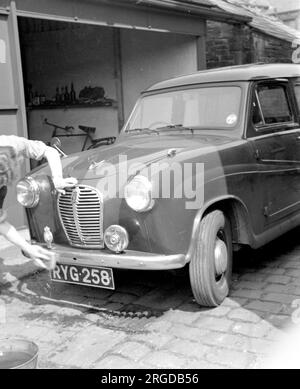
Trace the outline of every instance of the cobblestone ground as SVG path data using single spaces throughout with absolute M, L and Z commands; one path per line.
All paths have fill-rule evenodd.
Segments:
M 48 272 L 40 272 L 1 288 L 2 325 L 0 315 L 0 337 L 20 336 L 35 341 L 40 347 L 39 368 L 262 368 L 281 335 L 287 332 L 292 322 L 292 317 L 297 318 L 297 308 L 300 301 L 300 228 L 258 251 L 241 251 L 235 254 L 233 284 L 230 295 L 219 308 L 211 309 L 201 308 L 193 300 L 186 271 L 166 272 L 115 271 L 116 292 L 51 282 Z M 1 258 L 18 255 L 16 249 L 7 247 L 1 251 Z M 3 305 L 6 312 L 6 321 L 3 316 Z

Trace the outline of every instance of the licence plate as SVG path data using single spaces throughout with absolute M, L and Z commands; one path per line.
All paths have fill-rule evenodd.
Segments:
M 51 280 L 58 282 L 69 283 L 102 288 L 111 289 L 115 289 L 113 274 L 112 268 L 97 267 L 93 267 L 77 265 L 71 265 L 61 264 L 57 263 L 55 268 L 51 272 Z

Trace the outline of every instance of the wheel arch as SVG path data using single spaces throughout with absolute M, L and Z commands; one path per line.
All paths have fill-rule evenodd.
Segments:
M 233 245 L 252 245 L 253 235 L 248 211 L 246 206 L 241 199 L 234 196 L 223 196 L 225 197 L 220 197 L 213 200 L 204 205 L 197 213 L 195 217 L 189 248 L 186 258 L 186 262 L 190 262 L 191 257 L 193 254 L 194 243 L 197 236 L 200 223 L 204 216 L 210 212 L 217 209 L 221 210 L 230 221 L 231 226 Z

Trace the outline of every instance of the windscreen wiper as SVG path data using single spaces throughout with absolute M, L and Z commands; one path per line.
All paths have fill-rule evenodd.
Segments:
M 145 128 L 136 128 L 132 129 L 125 131 L 126 133 L 137 132 L 142 133 L 140 132 L 150 133 L 154 133 L 158 135 L 159 135 L 159 131 L 155 129 Z
M 169 124 L 171 125 L 161 126 L 163 127 L 158 127 L 157 130 L 162 131 L 172 129 L 177 129 L 190 131 L 193 135 L 194 133 L 194 129 L 190 127 L 184 126 L 181 124 Z

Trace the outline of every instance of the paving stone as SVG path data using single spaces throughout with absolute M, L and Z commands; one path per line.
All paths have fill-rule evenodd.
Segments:
M 239 322 L 234 324 L 232 328 L 232 332 L 236 333 L 251 337 L 262 338 L 266 336 L 273 328 L 273 326 L 267 322 L 263 321 L 262 321 L 258 323 L 251 323 Z
M 286 269 L 285 274 L 285 275 L 297 278 L 300 278 L 300 268 L 295 268 L 297 269 Z
M 274 303 L 276 302 L 257 301 L 253 301 L 251 302 L 244 307 L 247 309 L 268 312 L 277 313 L 281 310 L 282 306 L 282 304 L 278 302 Z
M 216 370 L 217 369 L 228 369 L 228 366 L 222 365 L 215 363 L 210 362 L 204 359 L 194 359 L 196 360 L 191 360 L 190 359 L 188 368 L 191 369 L 204 369 L 202 370 L 212 369 Z
M 291 315 L 275 314 L 277 315 L 271 314 L 269 314 L 267 319 L 269 323 L 270 323 L 275 327 L 279 329 L 284 329 L 288 327 L 292 324 L 292 317 Z
M 183 339 L 196 340 L 200 339 L 206 335 L 208 331 L 207 329 L 201 328 L 197 328 L 188 326 L 181 324 L 175 324 L 169 329 L 169 334 L 173 335 L 176 337 Z
M 193 326 L 198 328 L 199 329 L 203 329 L 201 328 L 217 331 L 225 332 L 229 331 L 229 330 L 233 324 L 233 321 L 230 320 L 225 318 L 214 317 L 210 317 L 206 316 L 208 317 L 202 317 L 197 320 L 193 325 Z
M 140 367 L 135 363 L 135 362 L 123 357 L 115 355 L 109 355 L 93 364 L 93 368 L 100 369 L 136 369 Z M 113 371 L 110 373 L 113 374 Z
M 169 351 L 171 351 L 176 354 L 180 354 L 184 356 L 189 358 L 192 357 L 199 358 L 209 351 L 209 347 L 204 345 L 201 343 L 201 339 L 198 341 L 183 340 L 179 339 L 176 339 L 165 345 L 165 348 Z
M 273 276 L 269 276 L 266 278 L 266 282 L 271 283 L 285 284 L 285 285 L 292 281 L 290 276 L 282 275 L 271 275 Z
M 217 346 L 213 349 L 217 349 L 220 347 L 227 347 L 232 349 L 236 349 L 244 351 L 248 349 L 248 346 L 249 338 L 246 337 L 238 334 L 229 334 L 211 331 L 202 339 L 202 342 L 207 345 L 213 346 Z
M 217 349 L 212 352 L 208 354 L 207 354 L 206 358 L 210 361 L 216 363 L 217 363 L 233 368 L 240 368 L 238 369 L 249 367 L 249 365 L 253 363 L 255 360 L 255 356 L 246 352 L 237 352 L 239 351 L 221 349 Z
M 87 313 L 89 314 L 85 314 L 85 319 L 94 323 L 97 323 L 100 319 L 100 315 L 95 313 Z
M 218 306 L 218 307 L 211 309 L 207 311 L 207 315 L 215 317 L 223 317 L 227 315 L 231 310 L 233 308 L 224 306 Z
M 184 368 L 188 368 L 189 366 L 189 362 L 188 358 L 182 357 L 181 357 L 170 352 L 164 351 L 157 351 L 149 354 L 142 359 L 142 363 L 146 365 L 149 365 L 156 368 L 171 369 L 175 368 L 177 369 Z
M 115 354 L 119 354 L 133 361 L 137 361 L 150 352 L 150 348 L 144 344 L 140 343 L 141 342 L 129 341 L 124 342 L 126 343 L 119 344 L 112 349 L 111 353 Z
M 235 284 L 234 289 L 248 289 L 261 290 L 267 285 L 266 282 L 262 281 L 248 281 L 244 280 L 236 283 L 236 286 Z
M 34 341 L 36 341 L 42 337 L 46 335 L 49 329 L 47 327 L 30 324 L 26 324 L 23 322 L 11 323 L 9 322 L 4 325 L 0 326 L 0 333 L 3 338 L 16 336 Z
M 232 298 L 230 297 L 226 297 L 221 306 L 230 307 L 237 307 L 244 306 L 248 301 L 248 299 L 244 298 L 236 297 Z
M 214 349 L 218 349 L 218 347 L 222 347 L 239 351 L 245 352 L 249 352 L 265 354 L 270 351 L 270 345 L 272 345 L 272 342 L 267 340 L 262 339 L 258 339 L 251 337 L 238 334 L 228 334 L 214 333 L 210 333 L 202 340 L 204 344 L 219 346 Z
M 233 320 L 238 320 L 247 322 L 256 323 L 260 321 L 261 319 L 261 317 L 256 313 L 252 312 L 252 311 L 245 308 L 238 308 L 233 310 L 228 314 L 228 317 Z
M 274 275 L 283 275 L 285 273 L 285 269 L 280 267 L 281 268 L 274 267 L 270 267 L 268 264 L 265 268 L 258 270 L 261 272 L 259 273 Z
M 267 355 L 271 352 L 274 345 L 274 342 L 271 341 L 267 339 L 264 339 L 248 338 L 252 340 L 248 343 L 248 351 L 250 351 L 256 354 L 262 354 Z
M 263 292 L 271 292 L 283 294 L 290 294 L 288 293 L 298 294 L 296 293 L 291 291 L 296 291 L 297 289 L 298 288 L 293 285 L 288 284 L 290 285 L 275 284 L 271 283 L 272 284 L 267 284 L 264 289 Z M 299 288 L 299 295 L 300 293 L 300 286 Z
M 164 320 L 166 320 L 173 323 L 178 323 L 190 325 L 191 324 L 203 313 L 205 314 L 205 313 L 209 310 L 200 308 L 198 312 L 188 312 L 180 310 L 170 310 L 163 315 Z
M 266 301 L 270 301 L 279 302 L 285 304 L 291 304 L 296 298 L 297 300 L 297 296 L 293 295 L 277 293 L 266 293 L 268 294 L 264 294 L 261 298 L 261 300 Z
M 230 294 L 231 297 L 242 297 L 250 299 L 258 299 L 261 297 L 262 293 L 262 291 L 261 290 L 257 290 L 239 289 L 234 289 Z
M 110 350 L 113 346 L 124 339 L 126 335 L 124 333 L 96 327 L 92 328 L 86 329 L 72 338 L 72 341 L 65 343 L 55 351 L 55 353 L 49 355 L 49 360 L 55 363 L 62 364 L 66 361 L 71 365 L 83 368 L 89 367 L 103 356 L 103 354 Z
M 273 327 L 267 334 L 266 337 L 266 339 L 273 341 L 277 341 L 280 340 L 283 334 L 283 330 L 276 328 Z
M 266 274 L 261 274 L 257 272 L 253 273 L 248 273 L 241 276 L 240 279 L 242 281 L 252 281 L 256 282 L 258 281 L 262 281 L 266 280 L 267 276 Z
M 289 269 L 287 268 L 295 269 L 299 269 L 300 267 L 300 260 L 298 259 L 296 260 L 291 260 L 283 262 L 282 262 L 281 266 L 284 268 Z
M 157 349 L 162 347 L 173 339 L 174 339 L 174 336 L 170 334 L 154 333 L 156 334 L 150 333 L 143 333 L 141 334 L 134 334 L 130 339 L 140 342 L 142 342 L 151 347 Z
M 168 333 L 169 330 L 172 326 L 172 322 L 169 321 L 165 319 L 165 317 L 161 318 L 163 319 L 158 319 L 153 322 L 146 324 L 145 329 L 149 331 L 159 332 Z

